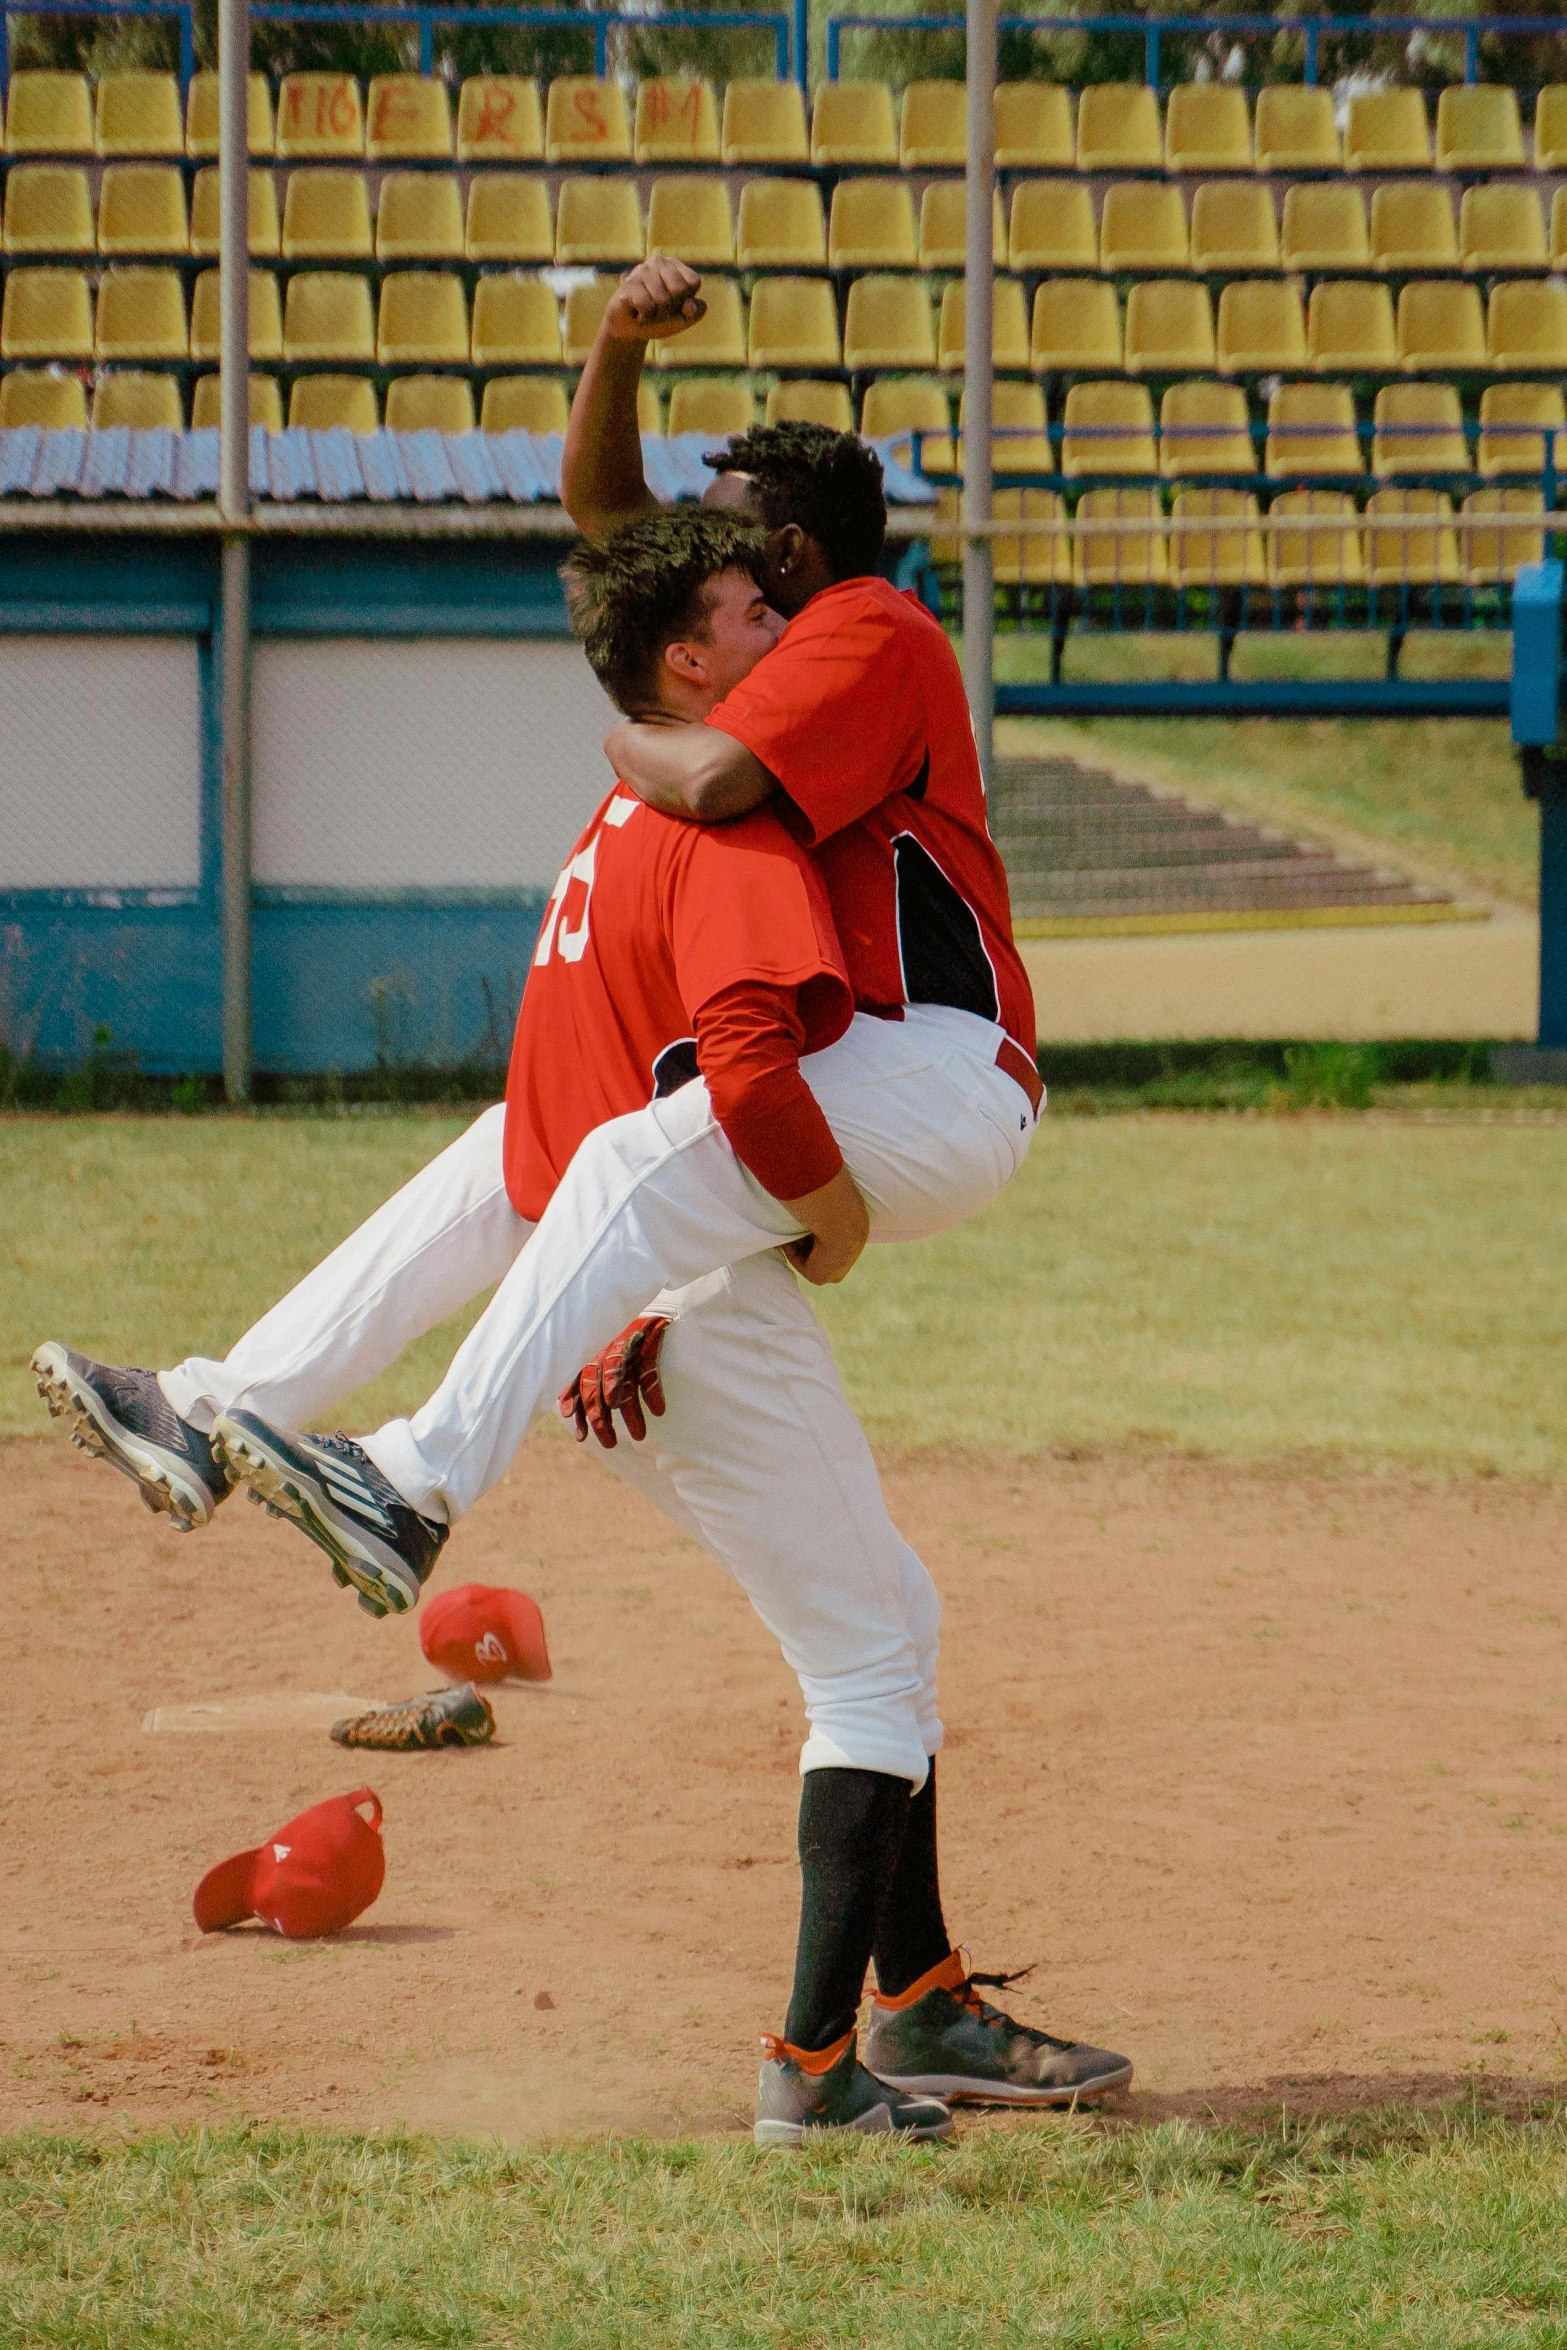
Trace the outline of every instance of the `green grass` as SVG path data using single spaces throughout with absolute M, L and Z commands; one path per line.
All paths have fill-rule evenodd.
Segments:
M 1561 2345 L 1567 2338 L 1567 2134 L 1558 2118 L 1501 2122 L 1472 2110 L 1439 2119 L 1386 2115 L 1347 2124 L 1109 2133 L 1071 2122 L 972 2132 L 954 2149 L 899 2153 L 865 2145 L 779 2159 L 731 2145 L 625 2143 L 520 2154 L 489 2147 L 253 2132 L 153 2136 L 102 2147 L 30 2136 L 0 2145 L 0 2343 L 33 2349 L 294 2350 L 297 2345 L 639 2350 L 840 2350 L 988 2350 L 1044 2344 L 1131 2350 L 1162 2344 L 1255 2350 Z
M 817 1294 L 857 1409 L 881 1444 L 1184 1450 L 1247 1458 L 1295 1456 L 1553 1476 L 1567 1464 L 1566 1238 L 1558 1206 L 1567 1177 L 1567 1124 L 1514 1122 L 1505 1110 L 1407 1121 L 1353 1115 L 1047 1118 L 1022 1177 L 975 1223 L 929 1244 L 871 1251 L 842 1290 Z M 192 1350 L 217 1351 L 457 1128 L 449 1118 L 384 1115 L 340 1118 L 13 1120 L 0 1123 L 0 1431 L 37 1431 L 45 1425 L 24 1366 L 36 1339 L 53 1334 L 109 1359 L 164 1363 Z M 417 1400 L 442 1366 L 460 1322 L 432 1334 L 342 1414 L 361 1426 Z
M 1054 750 L 1138 779 L 1180 789 L 1205 802 L 1331 841 L 1348 850 L 1374 849 L 1406 871 L 1521 906 L 1536 903 L 1539 818 L 1523 794 L 1506 721 L 1202 720 L 1105 719 L 1080 722 L 1004 721 L 997 738 L 1004 755 Z M 1073 638 L 1066 661 L 1068 678 L 1212 677 L 1215 640 L 1193 636 Z M 1381 676 L 1382 638 L 1347 635 L 1337 638 L 1272 637 L 1239 643 L 1234 675 Z M 1443 638 L 1411 638 L 1404 661 L 1405 675 L 1505 673 L 1510 638 L 1486 636 Z M 1010 683 L 1048 677 L 1048 639 L 1016 635 L 997 639 L 997 677 Z

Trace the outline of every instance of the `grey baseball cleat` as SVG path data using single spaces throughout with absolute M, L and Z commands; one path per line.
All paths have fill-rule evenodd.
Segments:
M 762 2041 L 764 2057 L 759 2076 L 753 2136 L 758 2147 L 787 2148 L 824 2134 L 897 2135 L 914 2142 L 950 2137 L 954 2125 L 945 2105 L 935 2096 L 904 2094 L 871 2074 L 857 2059 L 855 2034 L 850 2034 L 836 2062 L 822 2074 L 806 2073 L 786 2043 L 768 2034 Z
M 356 1588 L 363 1608 L 379 1617 L 413 1608 L 448 1536 L 447 1525 L 423 1517 L 398 1493 L 358 1443 L 343 1434 L 320 1436 L 283 1431 L 248 1410 L 232 1409 L 216 1415 L 213 1442 L 233 1481 L 244 1483 L 271 1514 L 290 1520 L 330 1558 L 336 1581 Z
M 230 1482 L 207 1436 L 174 1413 L 152 1371 L 100 1364 L 57 1342 L 44 1342 L 30 1358 L 37 1386 L 52 1416 L 69 1424 L 73 1444 L 118 1468 L 135 1483 L 147 1509 L 170 1517 L 181 1532 L 208 1523 L 230 1490 Z
M 974 1975 L 966 1971 L 964 1953 L 954 1952 L 892 2006 L 873 1998 L 865 2040 L 865 2060 L 879 2078 L 906 2093 L 938 2096 L 946 2101 L 1048 2107 L 1083 2103 L 1126 2085 L 1134 2073 L 1131 2061 L 1115 2053 L 1024 2026 L 979 1996 L 977 1985 L 1003 1986 L 1017 1977 Z
M 368 1711 L 362 1715 L 333 1723 L 330 1738 L 345 1747 L 388 1751 L 408 1751 L 479 1746 L 495 1737 L 496 1723 L 492 1706 L 470 1681 Z

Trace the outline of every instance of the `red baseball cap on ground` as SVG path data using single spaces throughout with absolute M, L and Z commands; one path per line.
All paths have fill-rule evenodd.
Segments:
M 420 1614 L 421 1646 L 428 1661 L 455 1679 L 491 1683 L 513 1677 L 529 1681 L 546 1681 L 552 1676 L 541 1613 L 534 1599 L 517 1589 L 470 1584 L 451 1589 L 426 1602 Z
M 341 1931 L 376 1900 L 385 1879 L 385 1856 L 381 1837 L 382 1805 L 372 1790 L 363 1788 L 313 1806 L 286 1824 L 261 1846 L 232 1856 L 208 1872 L 197 1887 L 193 1905 L 197 1926 L 205 1933 L 255 1917 L 287 1938 L 313 1938 Z

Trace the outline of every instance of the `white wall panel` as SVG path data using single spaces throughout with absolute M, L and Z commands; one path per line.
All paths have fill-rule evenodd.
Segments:
M 254 686 L 254 876 L 262 884 L 328 887 L 547 887 L 612 779 L 601 745 L 616 714 L 572 641 L 261 640 L 255 649 Z
M 194 639 L 0 636 L 0 889 L 193 887 L 200 878 L 200 737 L 198 653 Z

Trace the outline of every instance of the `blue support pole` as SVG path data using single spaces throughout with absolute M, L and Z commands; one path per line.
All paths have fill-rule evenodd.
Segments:
M 1319 41 L 1318 26 L 1314 20 L 1307 19 L 1305 31 L 1305 49 L 1304 80 L 1307 86 L 1315 86 L 1318 80 L 1319 56 Z
M 1160 77 L 1160 33 L 1156 24 L 1150 24 L 1145 35 L 1145 83 L 1157 91 Z
M 1540 986 L 1538 1044 L 1541 1049 L 1567 1049 L 1567 797 L 1542 791 L 1540 799 L 1540 867 L 1539 872 Z
M 1478 79 L 1479 28 L 1475 25 L 1471 25 L 1466 29 L 1465 40 L 1465 85 L 1474 85 Z
M 193 11 L 186 7 L 179 19 L 179 76 L 182 99 L 187 95 L 195 70 L 194 29 Z M 0 19 L 0 42 L 3 42 L 3 19 Z
M 830 19 L 827 26 L 825 70 L 827 79 L 832 82 L 839 78 L 840 38 L 841 26 L 837 19 Z
M 594 21 L 595 55 L 595 72 L 600 79 L 604 78 L 607 71 L 607 45 L 608 31 L 607 20 L 600 15 Z
M 794 77 L 804 94 L 808 89 L 809 61 L 809 0 L 794 0 L 793 27 L 793 55 Z
M 419 69 L 422 76 L 429 77 L 434 74 L 434 20 L 427 10 L 421 10 L 419 20 Z

